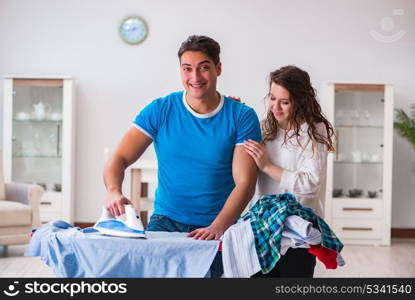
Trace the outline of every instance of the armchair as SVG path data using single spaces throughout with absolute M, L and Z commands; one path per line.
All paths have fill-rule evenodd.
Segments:
M 43 192 L 43 188 L 35 184 L 11 183 L 5 183 L 4 181 L 1 154 L 0 157 L 0 245 L 6 246 L 16 244 L 24 244 L 29 242 L 31 230 L 36 227 L 40 226 L 40 221 L 39 210 L 40 202 Z

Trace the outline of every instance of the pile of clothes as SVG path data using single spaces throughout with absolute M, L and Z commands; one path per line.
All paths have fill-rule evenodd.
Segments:
M 250 210 L 225 232 L 222 238 L 222 255 L 224 271 L 224 277 L 249 277 L 260 271 L 265 274 L 271 271 L 289 248 L 309 248 L 308 252 L 314 255 L 324 264 L 327 269 L 335 269 L 346 264 L 340 253 L 344 246 L 325 221 L 311 209 L 303 206 L 298 202 L 293 194 L 285 193 L 284 194 L 264 195 L 252 206 Z

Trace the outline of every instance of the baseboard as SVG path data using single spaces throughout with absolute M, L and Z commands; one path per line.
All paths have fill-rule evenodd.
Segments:
M 415 228 L 392 228 L 391 231 L 391 237 L 394 238 L 415 238 Z
M 81 222 L 76 222 L 75 221 L 74 226 L 82 228 L 93 227 L 95 223 Z

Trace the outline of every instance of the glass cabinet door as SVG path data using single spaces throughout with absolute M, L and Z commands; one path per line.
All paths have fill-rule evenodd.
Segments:
M 13 99 L 12 110 L 13 114 L 12 129 L 12 181 L 17 182 L 36 183 L 42 186 L 48 192 L 60 192 L 62 179 L 62 127 L 63 105 L 63 80 L 35 80 L 13 79 Z
M 335 90 L 334 109 L 334 125 L 337 137 L 337 145 L 333 163 L 333 198 L 382 198 L 383 176 L 384 121 L 384 91 L 354 91 L 340 88 Z

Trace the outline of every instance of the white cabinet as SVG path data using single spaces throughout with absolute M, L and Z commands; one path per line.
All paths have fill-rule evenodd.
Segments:
M 336 151 L 329 154 L 327 166 L 327 190 L 325 208 L 325 218 L 341 240 L 346 244 L 363 244 L 390 245 L 391 223 L 391 204 L 393 129 L 393 86 L 385 84 L 327 83 L 324 85 L 322 105 L 329 120 L 335 127 L 336 137 Z
M 4 80 L 3 139 L 3 155 L 5 178 L 6 182 L 17 182 L 36 183 L 42 186 L 45 190 L 40 207 L 40 215 L 42 223 L 52 220 L 64 220 L 73 223 L 74 155 L 74 113 L 73 82 L 70 77 L 42 77 L 20 76 L 6 76 Z

